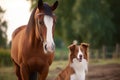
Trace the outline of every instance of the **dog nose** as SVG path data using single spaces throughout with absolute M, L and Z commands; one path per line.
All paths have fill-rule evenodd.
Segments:
M 79 55 L 79 60 L 81 63 L 82 59 L 82 55 Z
M 82 55 L 79 55 L 80 59 L 82 59 Z

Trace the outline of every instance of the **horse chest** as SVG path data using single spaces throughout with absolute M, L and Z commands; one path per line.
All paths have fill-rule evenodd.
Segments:
M 42 51 L 36 51 L 38 50 L 35 51 L 30 51 L 27 53 L 23 53 L 22 59 L 23 57 L 24 59 L 27 63 L 28 63 L 35 65 L 42 64 L 43 66 L 45 62 L 47 65 L 50 61 L 51 63 L 54 57 L 54 54 L 48 54 L 50 55 L 42 53 Z M 34 63 L 35 63 L 36 64 L 34 64 Z
M 35 61 L 33 62 L 37 61 L 39 61 L 37 62 L 41 61 L 45 59 L 45 62 L 47 60 L 47 56 L 41 52 L 31 51 L 29 51 L 26 53 L 27 52 L 23 53 L 22 58 L 28 62 L 31 60 Z

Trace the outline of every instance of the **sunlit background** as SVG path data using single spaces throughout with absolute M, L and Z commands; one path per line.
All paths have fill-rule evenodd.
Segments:
M 22 25 L 26 25 L 29 19 L 30 13 L 30 2 L 25 0 L 0 0 L 0 5 L 3 9 L 4 10 L 5 10 L 4 18 L 7 22 L 8 26 L 7 33 L 8 39 L 8 43 L 11 39 L 11 36 L 13 31 L 18 27 Z
M 89 51 L 89 58 L 90 56 L 89 65 L 89 69 L 88 73 L 86 77 L 86 80 L 120 80 L 120 28 L 120 0 L 58 0 L 59 1 L 59 5 L 55 11 L 53 12 L 56 14 L 57 20 L 55 28 L 55 38 L 54 36 L 56 47 L 55 58 L 51 67 L 50 68 L 49 74 L 47 80 L 53 80 L 58 74 L 62 69 L 64 69 L 68 62 L 68 55 L 69 51 L 67 47 L 74 41 L 72 40 L 77 40 L 79 45 L 81 42 L 85 42 L 90 44 Z M 11 36 L 13 31 L 17 28 L 22 25 L 26 25 L 28 22 L 30 14 L 34 8 L 37 4 L 37 0 L 0 0 L 0 80 L 17 80 L 17 79 L 14 72 L 14 68 L 12 62 L 10 58 Z M 55 0 L 43 0 L 51 5 L 57 0 Z

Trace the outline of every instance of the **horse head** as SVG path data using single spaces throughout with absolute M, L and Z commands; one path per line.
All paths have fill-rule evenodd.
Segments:
M 56 19 L 55 14 L 54 16 L 53 11 L 57 8 L 58 4 L 58 1 L 57 1 L 51 6 L 50 7 L 47 3 L 43 3 L 43 1 L 42 0 L 38 0 L 38 4 L 37 9 L 35 15 L 36 30 L 36 35 L 37 39 L 41 39 L 39 40 L 43 41 L 43 46 L 45 54 L 46 53 L 53 53 L 55 50 L 55 45 L 53 37 L 54 37 L 54 31 Z

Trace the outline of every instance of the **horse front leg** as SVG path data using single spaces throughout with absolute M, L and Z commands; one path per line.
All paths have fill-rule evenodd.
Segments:
M 20 71 L 22 80 L 29 80 L 29 72 L 27 67 L 23 64 L 21 65 L 20 66 Z
M 18 80 L 22 80 L 21 77 L 20 71 L 20 67 L 17 65 L 15 65 L 15 70 Z
M 21 77 L 20 70 L 20 66 L 16 64 L 16 62 L 12 59 L 13 62 L 15 67 L 15 72 L 18 79 L 18 80 L 22 80 Z
M 45 67 L 42 71 L 43 72 L 39 72 L 39 75 L 38 80 L 46 80 L 49 70 L 49 67 Z

